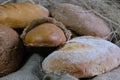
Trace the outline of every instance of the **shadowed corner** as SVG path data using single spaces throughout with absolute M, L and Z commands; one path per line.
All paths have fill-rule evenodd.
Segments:
M 30 54 L 35 53 L 37 53 L 44 58 L 46 57 L 51 53 L 57 49 L 59 47 L 25 47 L 26 52 Z

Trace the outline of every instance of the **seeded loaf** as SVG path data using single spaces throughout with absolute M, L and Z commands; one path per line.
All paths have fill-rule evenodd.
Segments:
M 89 78 L 109 71 L 116 67 L 120 64 L 120 48 L 114 44 L 108 41 L 104 40 L 100 38 L 88 36 L 83 36 L 85 37 L 81 37 L 73 38 L 73 39 L 68 41 L 62 48 L 52 53 L 46 58 L 44 60 L 42 64 L 42 69 L 49 73 L 50 72 L 54 72 L 59 74 L 59 73 L 63 72 L 67 72 L 73 76 L 77 77 L 78 78 Z

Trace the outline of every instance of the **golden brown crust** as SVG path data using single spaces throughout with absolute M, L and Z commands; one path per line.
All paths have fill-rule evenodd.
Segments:
M 64 44 L 66 42 L 66 38 L 64 32 L 58 27 L 54 24 L 50 23 L 45 23 L 40 25 L 39 25 L 30 31 L 26 34 L 25 39 L 24 41 L 26 45 L 38 45 L 41 46 L 39 45 L 44 46 L 56 46 Z
M 69 40 L 71 38 L 71 32 L 68 29 L 66 29 L 66 27 L 63 24 L 57 21 L 53 18 L 48 17 L 48 18 L 38 19 L 38 20 L 36 20 L 30 23 L 24 30 L 22 34 L 21 37 L 24 42 L 25 45 L 27 46 L 29 46 L 29 45 L 25 44 L 26 42 L 25 42 L 25 38 L 28 32 L 28 33 L 35 28 L 38 27 L 38 25 L 42 25 L 47 23 L 49 23 L 54 25 L 59 28 L 59 30 L 62 30 L 63 33 L 61 33 L 62 34 L 64 33 L 64 35 L 66 39 L 66 41 Z M 35 45 L 33 44 L 33 45 L 30 45 L 30 46 L 42 46 L 39 44 L 38 45 Z M 65 41 L 62 42 L 60 43 L 64 43 Z M 50 29 L 47 29 L 47 30 L 50 30 Z M 54 31 L 54 32 L 57 32 L 57 31 Z M 59 35 L 59 38 L 61 35 Z M 49 31 L 47 33 L 51 31 Z M 58 30 L 57 28 L 56 29 Z M 58 33 L 55 33 L 58 34 Z M 51 35 L 48 35 L 51 36 Z M 59 42 L 57 43 L 58 44 Z M 51 40 L 49 39 L 49 40 Z M 55 30 L 55 29 L 54 29 Z M 60 31 L 61 32 L 61 31 Z M 60 34 L 60 33 L 59 33 Z M 58 40 L 59 41 L 59 40 Z M 50 46 L 50 45 L 49 45 Z
M 49 13 L 47 9 L 39 5 L 34 4 L 30 3 L 26 3 L 28 2 L 24 3 L 15 3 L 0 5 L 0 24 L 6 25 L 9 26 L 13 28 L 23 28 L 27 26 L 31 21 L 38 19 L 40 19 L 44 17 L 48 17 L 49 15 Z

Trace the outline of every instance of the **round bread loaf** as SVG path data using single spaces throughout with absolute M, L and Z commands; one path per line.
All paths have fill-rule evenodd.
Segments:
M 59 74 L 59 73 L 63 72 L 67 72 L 73 76 L 74 76 L 78 78 L 84 78 L 93 77 L 93 76 L 101 74 L 109 71 L 116 67 L 120 64 L 120 48 L 114 44 L 108 41 L 104 40 L 100 38 L 88 36 L 83 36 L 85 37 L 80 37 L 74 38 L 71 40 L 67 41 L 67 43 L 60 49 L 51 53 L 47 58 L 46 57 L 42 63 L 42 67 L 44 71 L 49 73 L 50 72 L 54 72 Z
M 8 74 L 14 71 L 20 67 L 20 65 L 22 58 L 22 53 L 23 49 L 22 44 L 20 41 L 18 34 L 12 29 L 8 27 L 0 25 L 0 76 L 3 76 Z

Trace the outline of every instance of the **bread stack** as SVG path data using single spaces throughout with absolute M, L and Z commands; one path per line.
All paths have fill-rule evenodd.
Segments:
M 82 7 L 71 4 L 66 3 L 53 5 L 50 10 L 50 11 L 44 7 L 36 4 L 30 3 L 17 3 L 13 4 L 10 4 L 0 5 L 0 24 L 5 25 L 11 28 L 15 28 L 19 29 L 20 28 L 24 29 L 22 32 L 21 36 L 20 36 L 25 47 L 29 47 L 42 48 L 44 47 L 45 50 L 53 48 L 57 48 L 57 50 L 55 49 L 46 57 L 40 65 L 42 65 L 42 69 L 46 74 L 50 74 L 54 73 L 58 76 L 65 72 L 69 74 L 70 77 L 66 79 L 67 78 L 63 76 L 60 80 L 64 79 L 69 80 L 78 80 L 75 78 L 90 78 L 107 72 L 112 70 L 120 65 L 120 48 L 112 42 L 108 41 L 111 37 L 111 29 L 105 21 L 93 13 L 88 13 L 85 11 L 87 10 Z M 13 54 L 10 52 L 2 53 L 4 52 L 0 51 L 1 55 L 0 56 L 0 63 L 4 61 L 3 60 L 2 58 L 10 60 L 11 54 L 13 57 L 14 56 L 18 55 L 10 61 L 15 60 L 16 64 L 17 62 L 16 57 L 17 59 L 20 54 Z M 8 31 L 6 36 L 9 36 L 8 41 L 10 45 L 15 44 L 15 45 L 11 46 L 11 47 L 16 49 L 17 45 L 13 37 L 14 36 L 16 37 L 15 33 L 12 35 L 10 37 Z M 6 69 L 0 68 L 0 72 L 2 72 L 6 71 Z M 5 28 L 4 26 L 0 27 L 0 31 Z M 77 35 L 71 37 L 71 33 L 75 34 Z M 6 73 L 10 73 L 16 69 L 15 67 L 12 71 Z M 15 38 L 18 41 L 19 36 L 17 34 L 17 39 Z M 46 76 L 44 76 L 43 80 L 46 80 Z M 0 44 L 2 44 L 2 40 L 0 40 Z M 37 49 L 42 54 L 41 50 Z M 0 65 L 1 68 L 4 65 Z M 1 56 L 4 54 L 6 56 Z M 18 64 L 19 62 L 20 58 L 19 60 L 18 58 Z M 8 50 L 5 47 L 6 51 Z M 6 30 L 10 30 L 8 29 L 6 28 Z M 1 31 L 0 34 L 3 33 Z M 8 67 L 7 62 L 6 65 Z M 12 66 L 10 66 L 10 70 Z M 1 36 L 0 39 L 2 39 Z M 11 37 L 12 39 L 9 38 Z M 11 62 L 12 63 L 15 61 Z
M 41 19 L 44 17 L 48 17 L 49 15 L 49 13 L 47 9 L 39 5 L 23 2 L 25 3 L 18 3 L 14 4 L 16 3 L 4 4 L 0 4 L 0 76 L 4 76 L 15 71 L 19 68 L 21 67 L 21 61 L 23 60 L 23 56 L 26 56 L 24 55 L 23 54 L 23 42 L 21 42 L 20 35 L 18 35 L 18 33 L 14 30 L 12 28 L 18 29 L 19 28 L 23 28 L 27 26 L 28 24 L 34 20 Z

